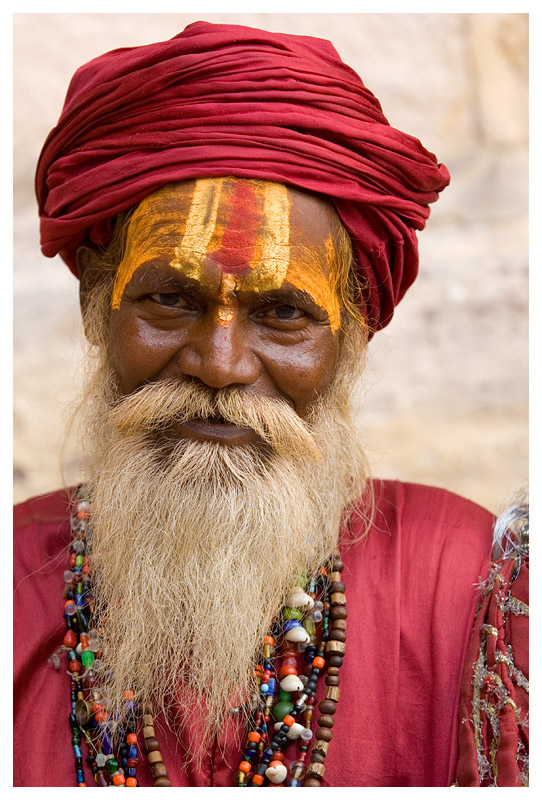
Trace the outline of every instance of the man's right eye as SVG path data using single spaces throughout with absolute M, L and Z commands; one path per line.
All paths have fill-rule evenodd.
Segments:
M 149 295 L 149 296 L 154 302 L 164 306 L 174 306 L 185 305 L 179 293 L 157 293 Z

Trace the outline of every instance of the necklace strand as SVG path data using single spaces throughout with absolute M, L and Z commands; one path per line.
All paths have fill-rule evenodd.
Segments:
M 236 786 L 321 786 L 339 695 L 339 672 L 345 652 L 347 614 L 344 583 L 341 578 L 343 564 L 338 553 L 334 553 L 329 569 L 324 567 L 305 587 L 299 586 L 292 592 L 272 633 L 264 638 L 261 661 L 254 668 L 256 687 L 242 758 L 234 777 Z M 94 662 L 101 655 L 98 631 L 90 627 L 93 611 L 89 557 L 87 551 L 92 534 L 89 518 L 90 505 L 87 499 L 79 499 L 71 514 L 72 537 L 67 569 L 64 574 L 66 599 L 64 607 L 66 630 L 62 648 L 50 659 L 60 668 L 59 654 L 66 651 L 70 681 L 70 724 L 77 786 L 85 786 L 82 740 L 86 743 L 88 754 L 85 760 L 98 786 L 138 786 L 137 711 L 131 690 L 125 691 L 126 721 L 113 742 L 110 732 L 110 720 L 99 692 L 95 687 Z M 154 786 L 171 786 L 155 731 L 152 707 L 147 703 L 142 710 L 143 737 Z M 313 737 L 312 725 L 319 682 L 325 671 L 326 696 L 319 704 L 318 726 Z M 287 767 L 283 762 L 288 748 L 295 742 L 298 756 Z M 299 651 L 304 655 L 305 674 L 298 676 L 297 659 Z M 310 762 L 305 765 L 314 738 Z

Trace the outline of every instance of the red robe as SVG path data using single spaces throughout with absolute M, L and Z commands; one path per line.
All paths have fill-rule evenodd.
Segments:
M 376 513 L 372 529 L 365 541 L 343 552 L 348 615 L 346 654 L 340 673 L 341 691 L 322 786 L 448 786 L 454 782 L 458 753 L 458 709 L 462 668 L 480 595 L 476 585 L 487 577 L 491 556 L 493 516 L 479 506 L 444 490 L 392 481 L 376 481 Z M 61 646 L 65 631 L 62 596 L 70 530 L 66 493 L 60 492 L 29 500 L 15 508 L 14 679 L 14 785 L 19 786 L 75 786 L 75 770 L 69 723 L 69 682 L 63 655 L 59 672 L 47 660 Z M 181 749 L 171 734 L 159 733 L 162 756 L 173 786 L 230 786 L 242 754 L 235 734 L 238 724 L 234 717 L 201 769 L 182 767 Z M 150 771 L 142 754 L 137 772 L 140 785 L 153 786 Z M 197 737 L 197 709 L 189 709 L 193 722 L 183 737 L 189 750 L 192 735 Z M 93 785 L 89 769 L 85 767 L 88 785 Z

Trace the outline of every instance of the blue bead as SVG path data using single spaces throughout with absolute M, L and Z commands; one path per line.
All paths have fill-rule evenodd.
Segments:
M 299 781 L 295 779 L 291 779 L 287 784 L 288 787 L 300 787 L 301 785 L 300 781 Z
M 284 621 L 283 626 L 283 632 L 286 632 L 293 628 L 298 627 L 302 627 L 301 623 L 296 619 L 290 619 L 292 620 L 288 620 Z
M 76 775 L 78 784 L 79 783 L 84 783 L 84 776 L 83 772 L 78 770 Z
M 76 757 L 82 757 L 82 752 L 80 747 L 76 745 L 73 746 L 74 753 Z
M 136 769 L 135 767 L 132 767 L 128 768 L 128 777 L 136 777 Z
M 261 683 L 260 690 L 263 694 L 267 694 L 269 691 L 269 684 L 264 684 L 266 683 L 262 684 Z
M 127 757 L 129 758 L 133 758 L 137 757 L 138 752 L 137 747 L 136 745 L 130 745 L 128 749 Z
M 276 679 L 274 678 L 270 678 L 268 682 L 268 693 L 271 694 L 275 694 L 276 688 Z

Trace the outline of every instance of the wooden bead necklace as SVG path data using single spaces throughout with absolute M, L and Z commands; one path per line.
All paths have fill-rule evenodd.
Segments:
M 340 578 L 343 567 L 339 554 L 335 552 L 329 568 L 322 568 L 318 576 L 292 592 L 272 633 L 264 638 L 261 661 L 255 667 L 256 690 L 243 757 L 235 776 L 235 786 L 320 786 L 325 772 L 324 763 L 331 740 L 335 714 L 340 693 L 339 674 L 345 651 L 347 613 L 344 584 Z M 85 786 L 81 740 L 85 740 L 88 752 L 86 761 L 98 786 L 138 786 L 136 773 L 139 760 L 136 734 L 138 713 L 131 690 L 125 691 L 126 721 L 113 742 L 109 730 L 109 718 L 95 685 L 94 662 L 101 654 L 98 632 L 90 627 L 93 611 L 89 560 L 87 549 L 92 533 L 89 517 L 90 505 L 87 499 L 78 499 L 71 515 L 72 538 L 67 569 L 64 574 L 66 599 L 64 607 L 66 630 L 62 647 L 50 659 L 59 670 L 61 653 L 67 653 L 71 710 L 69 718 L 75 762 L 76 785 Z M 152 707 L 147 704 L 142 710 L 143 735 L 146 753 L 155 786 L 171 786 L 155 732 Z M 320 713 L 308 767 L 306 762 L 313 736 L 311 726 L 319 679 L 327 663 L 325 699 L 318 706 Z M 299 743 L 297 758 L 286 768 L 283 761 L 287 747 L 294 739 Z M 306 676 L 297 674 L 297 654 L 304 654 Z M 279 657 L 274 659 L 276 643 Z M 304 717 L 304 725 L 296 720 Z

